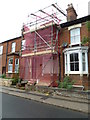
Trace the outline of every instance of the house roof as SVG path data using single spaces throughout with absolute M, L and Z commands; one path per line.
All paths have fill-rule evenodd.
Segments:
M 61 24 L 61 28 L 67 27 L 73 25 L 77 24 L 88 21 L 90 20 L 90 15 L 83 17 L 72 21 L 66 22 Z
M 21 36 L 19 36 L 8 40 L 6 40 L 2 42 L 1 43 L 1 44 L 7 42 L 15 40 L 21 38 Z

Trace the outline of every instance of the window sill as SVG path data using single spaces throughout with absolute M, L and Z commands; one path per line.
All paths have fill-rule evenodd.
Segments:
M 9 72 L 5 72 L 9 74 L 10 72 L 10 74 L 17 73 L 15 72 L 11 72 L 7 71 Z
M 16 73 L 20 73 L 18 72 L 13 72 Z
M 88 72 L 82 72 L 72 71 L 74 72 L 69 72 L 64 74 L 69 74 L 67 75 L 71 74 L 75 75 L 73 74 L 77 75 L 75 74 L 84 75 L 84 74 L 88 75 Z

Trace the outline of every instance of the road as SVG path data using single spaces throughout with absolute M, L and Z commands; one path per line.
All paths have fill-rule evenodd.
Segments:
M 4 93 L 0 93 L 0 96 L 2 96 L 2 118 L 87 118 L 88 116 L 87 114 L 71 110 L 63 108 L 50 105 L 38 102 L 31 100 L 30 100 L 23 98 L 10 95 Z M 1 104 L 1 99 L 0 102 Z

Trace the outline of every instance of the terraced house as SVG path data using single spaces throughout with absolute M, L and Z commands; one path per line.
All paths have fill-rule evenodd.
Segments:
M 3 74 L 7 74 L 6 75 L 7 78 L 11 78 L 15 77 L 16 73 L 18 72 L 19 66 L 19 59 L 21 47 L 21 37 L 22 36 L 18 37 L 5 41 L 1 43 L 0 44 L 0 71 L 1 75 Z
M 90 21 L 90 15 L 77 19 L 77 15 L 74 9 L 71 3 L 71 5 L 68 6 L 67 13 L 67 22 L 62 24 L 61 25 L 62 30 L 59 42 L 59 46 L 63 44 L 63 42 L 67 43 L 67 47 L 65 48 L 60 48 L 61 54 L 61 78 L 63 81 L 63 78 L 65 75 L 70 76 L 71 79 L 75 81 L 75 85 L 82 86 L 83 86 L 87 89 L 90 89 L 90 43 L 84 44 L 82 44 L 82 41 L 85 36 L 90 38 L 90 32 L 88 30 L 87 25 L 87 21 Z

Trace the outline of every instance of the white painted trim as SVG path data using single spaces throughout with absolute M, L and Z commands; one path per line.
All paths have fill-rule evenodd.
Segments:
M 84 50 L 82 51 L 86 50 L 84 51 L 88 50 L 88 46 L 83 46 L 85 47 L 82 46 L 80 46 L 78 47 L 67 48 L 62 51 L 64 52 L 71 51 L 75 51 Z
M 69 28 L 68 26 L 68 30 L 75 29 L 73 28 L 78 28 L 82 27 L 82 26 L 81 22 L 80 24 L 70 26 Z
M 16 72 L 7 72 L 5 73 L 9 73 L 12 74 Z
M 85 56 L 86 66 L 86 72 L 88 75 L 88 54 L 89 53 L 85 52 Z

